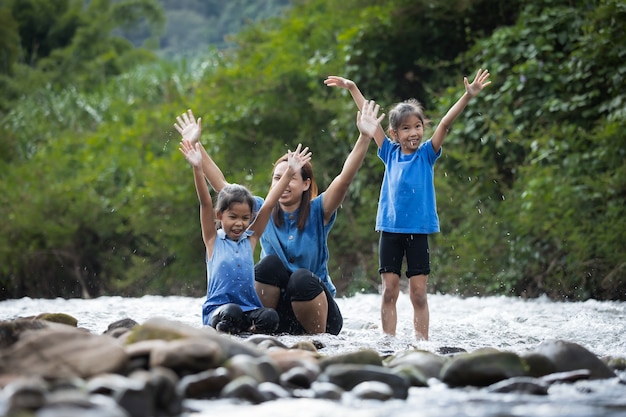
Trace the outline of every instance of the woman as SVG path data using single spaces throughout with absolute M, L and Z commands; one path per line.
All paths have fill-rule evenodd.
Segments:
M 264 306 L 276 310 L 281 318 L 277 332 L 294 334 L 339 333 L 343 324 L 343 318 L 334 298 L 336 290 L 328 273 L 328 255 L 327 237 L 335 222 L 337 211 L 366 154 L 369 145 L 384 115 L 378 116 L 379 106 L 372 101 L 366 103 L 357 114 L 357 124 L 360 134 L 342 169 L 325 191 L 318 195 L 313 169 L 310 163 L 304 164 L 300 170 L 293 175 L 273 210 L 271 218 L 261 238 L 261 260 L 255 267 L 255 288 Z M 176 119 L 183 139 L 194 144 L 199 142 L 201 127 L 190 110 Z M 218 192 L 228 184 L 219 168 L 204 151 L 203 171 L 211 186 Z M 279 182 L 288 167 L 286 155 L 276 161 L 273 171 L 272 186 Z M 263 199 L 256 196 L 257 204 L 262 204 Z

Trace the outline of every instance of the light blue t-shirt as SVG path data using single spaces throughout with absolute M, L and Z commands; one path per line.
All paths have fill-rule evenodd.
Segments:
M 247 230 L 237 242 L 228 238 L 223 229 L 218 229 L 212 257 L 206 260 L 207 266 L 207 297 L 203 305 L 203 324 L 209 325 L 211 316 L 214 310 L 220 306 L 229 303 L 238 304 L 244 312 L 264 307 L 263 306 L 254 288 L 254 258 L 249 238 L 254 233 Z
M 311 201 L 310 211 L 305 229 L 300 231 L 297 226 L 297 216 L 299 209 L 292 213 L 283 213 L 284 221 L 281 228 L 277 227 L 272 216 L 260 239 L 261 245 L 261 258 L 271 254 L 277 255 L 288 269 L 292 272 L 300 268 L 308 269 L 321 279 L 333 296 L 336 294 L 336 289 L 329 276 L 327 264 L 329 257 L 327 242 L 328 235 L 334 224 L 336 217 L 336 211 L 332 216 L 328 224 L 324 224 L 324 212 L 322 202 L 324 192 Z M 257 196 L 257 206 L 262 205 L 263 199 Z
M 435 154 L 430 139 L 421 144 L 417 151 L 410 155 L 403 155 L 399 145 L 386 137 L 378 151 L 378 155 L 385 165 L 385 170 L 381 188 L 376 223 L 376 231 L 410 234 L 429 234 L 439 232 L 439 221 L 436 206 L 434 179 L 434 164 L 441 155 L 442 150 Z

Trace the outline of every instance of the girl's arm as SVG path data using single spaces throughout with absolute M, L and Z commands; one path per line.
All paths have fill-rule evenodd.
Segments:
M 198 141 L 194 146 L 188 141 L 182 140 L 180 146 L 180 150 L 187 160 L 193 169 L 194 181 L 197 194 L 200 205 L 200 220 L 203 240 L 207 251 L 207 257 L 211 258 L 217 233 L 215 222 L 215 216 L 213 208 L 211 196 L 202 171 L 202 146 Z
M 376 133 L 385 114 L 378 117 L 379 107 L 374 101 L 370 101 L 363 104 L 363 109 L 357 112 L 357 124 L 360 134 L 354 147 L 344 163 L 342 170 L 336 178 L 331 183 L 324 194 L 323 203 L 325 222 L 329 222 L 332 216 L 344 199 L 348 189 L 363 161 L 367 151 L 371 139 Z
M 479 93 L 483 88 L 491 83 L 491 81 L 487 81 L 490 75 L 488 70 L 479 69 L 473 82 L 469 84 L 467 77 L 464 77 L 465 93 L 461 97 L 448 111 L 441 120 L 434 132 L 432 139 L 432 145 L 435 153 L 439 152 L 447 134 L 455 119 L 460 115 L 471 99 Z
M 201 118 L 195 119 L 193 113 L 190 108 L 187 112 L 176 118 L 177 123 L 173 124 L 181 135 L 183 141 L 187 141 L 194 145 L 199 142 L 201 134 Z M 221 191 L 228 183 L 223 174 L 217 165 L 206 151 L 204 147 L 201 147 L 202 157 L 202 170 L 211 187 L 217 192 Z
M 299 172 L 304 165 L 311 160 L 311 154 L 308 147 L 302 149 L 299 143 L 295 152 L 289 151 L 287 160 L 288 166 L 280 179 L 269 191 L 253 222 L 248 228 L 254 232 L 250 239 L 253 249 L 264 230 L 270 218 L 272 210 L 276 204 L 296 172 Z
M 337 87 L 346 89 L 350 92 L 353 99 L 359 110 L 362 110 L 366 100 L 360 90 L 354 82 L 345 78 L 331 75 L 323 82 L 330 87 Z M 385 135 L 383 128 L 379 125 L 373 137 L 376 142 L 379 149 L 382 145 Z

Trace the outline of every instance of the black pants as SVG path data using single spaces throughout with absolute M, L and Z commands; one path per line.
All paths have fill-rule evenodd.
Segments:
M 210 326 L 215 328 L 220 331 L 235 334 L 250 331 L 256 333 L 263 333 L 270 334 L 276 332 L 279 322 L 279 317 L 276 311 L 270 308 L 261 308 L 244 312 L 238 304 L 230 303 L 218 307 L 213 313 L 210 320 Z
M 268 255 L 255 265 L 255 281 L 280 288 L 280 296 L 276 310 L 280 319 L 277 332 L 297 335 L 308 333 L 296 318 L 292 306 L 292 301 L 310 301 L 324 291 L 328 304 L 328 310 L 326 332 L 336 335 L 341 331 L 343 324 L 343 319 L 338 306 L 328 288 L 322 283 L 321 279 L 308 270 L 300 268 L 292 273 L 287 269 L 278 256 L 274 255 Z

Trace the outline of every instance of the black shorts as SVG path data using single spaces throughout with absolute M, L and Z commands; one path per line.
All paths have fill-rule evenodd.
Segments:
M 292 273 L 287 269 L 278 256 L 274 255 L 268 255 L 255 265 L 255 281 L 280 288 L 280 298 L 276 309 L 280 319 L 277 332 L 299 335 L 307 332 L 296 318 L 292 308 L 292 301 L 310 301 L 324 291 L 328 304 L 328 310 L 326 332 L 336 335 L 341 331 L 343 324 L 343 318 L 334 298 L 328 289 L 317 276 L 307 269 L 298 269 Z
M 430 275 L 430 264 L 428 238 L 428 234 L 408 234 L 381 232 L 379 243 L 379 273 L 394 273 L 401 277 L 401 270 L 403 259 L 406 258 L 407 266 L 406 276 L 409 278 L 416 275 Z

